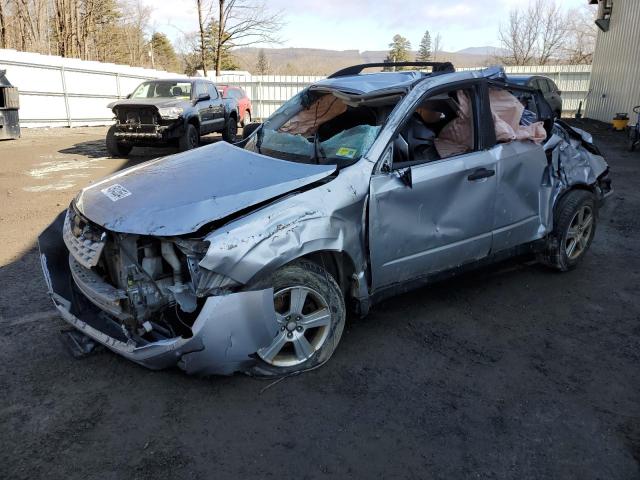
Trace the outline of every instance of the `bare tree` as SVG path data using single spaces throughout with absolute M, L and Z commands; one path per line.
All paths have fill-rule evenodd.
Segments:
M 4 0 L 0 0 L 0 48 L 7 48 L 7 33 L 5 15 L 5 11 Z
M 442 51 L 442 37 L 440 33 L 436 33 L 436 34 L 433 41 L 433 61 L 437 61 L 438 54 Z
M 526 8 L 511 10 L 507 24 L 500 26 L 499 36 L 503 49 L 508 52 L 500 58 L 504 63 L 514 65 L 530 65 L 534 63 L 544 65 L 554 58 L 558 59 L 563 50 L 565 41 L 567 19 L 555 0 L 536 0 L 530 2 Z
M 225 50 L 234 47 L 243 47 L 261 43 L 276 43 L 280 41 L 277 35 L 283 24 L 281 12 L 270 12 L 264 0 L 218 0 L 218 33 L 215 42 L 214 56 L 216 75 L 220 75 L 222 58 Z
M 563 51 L 566 32 L 566 24 L 567 20 L 560 8 L 555 2 L 555 0 L 550 1 L 546 0 L 537 0 L 536 4 L 540 17 L 540 37 L 538 41 L 538 47 L 537 60 L 539 65 L 546 65 L 551 58 L 558 58 Z
M 200 41 L 199 47 L 201 67 L 202 67 L 204 76 L 207 77 L 206 40 L 206 32 L 205 34 L 207 17 L 211 15 L 212 4 L 207 2 L 204 0 L 196 0 L 197 6 Z
M 584 5 L 582 7 L 570 10 L 567 16 L 568 20 L 565 50 L 564 54 L 568 63 L 573 64 L 588 64 L 592 63 L 593 55 L 595 48 L 597 33 L 597 29 L 594 20 L 596 10 Z

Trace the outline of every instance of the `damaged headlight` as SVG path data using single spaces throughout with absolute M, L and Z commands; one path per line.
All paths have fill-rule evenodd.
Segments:
M 209 247 L 210 243 L 209 241 L 198 240 L 188 239 L 175 239 L 174 242 L 177 247 L 187 256 L 191 256 L 196 257 L 200 259 L 205 255 Z
M 158 108 L 160 116 L 164 119 L 175 119 L 179 118 L 182 114 L 184 110 L 182 107 L 165 107 L 163 108 Z

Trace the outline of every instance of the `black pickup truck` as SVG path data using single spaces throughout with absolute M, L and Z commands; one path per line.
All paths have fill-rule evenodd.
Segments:
M 233 99 L 223 99 L 213 83 L 205 79 L 181 78 L 151 80 L 143 82 L 124 100 L 117 101 L 108 105 L 115 115 L 115 123 L 108 131 L 106 139 L 107 150 L 113 156 L 127 156 L 134 146 L 156 146 L 177 145 L 182 152 L 199 146 L 200 136 L 215 132 L 221 132 L 225 141 L 232 143 L 236 140 L 238 119 L 238 111 L 237 102 Z

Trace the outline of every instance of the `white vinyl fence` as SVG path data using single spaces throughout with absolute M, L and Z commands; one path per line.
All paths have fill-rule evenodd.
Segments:
M 0 70 L 6 70 L 7 79 L 19 89 L 20 105 L 19 115 L 21 127 L 31 127 L 105 125 L 113 121 L 113 113 L 106 107 L 109 103 L 122 98 L 133 91 L 138 84 L 150 78 L 185 77 L 185 75 L 122 65 L 104 63 L 0 49 Z
M 0 69 L 7 69 L 7 79 L 20 91 L 20 122 L 23 127 L 104 125 L 111 123 L 113 114 L 105 105 L 115 100 L 124 98 L 142 81 L 152 78 L 184 77 L 184 75 L 162 71 L 95 62 L 0 49 Z M 242 87 L 253 101 L 252 119 L 264 119 L 274 112 L 280 105 L 304 88 L 323 78 L 319 76 L 266 76 L 225 75 L 211 78 L 218 84 L 232 84 Z M 587 65 L 506 67 L 507 74 L 538 74 L 548 76 L 554 80 L 562 92 L 565 116 L 577 110 L 579 102 L 584 100 L 588 92 L 591 66 Z

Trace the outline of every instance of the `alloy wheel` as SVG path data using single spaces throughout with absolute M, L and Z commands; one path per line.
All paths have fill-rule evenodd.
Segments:
M 310 288 L 303 286 L 295 286 L 282 289 L 274 293 L 274 303 L 279 330 L 270 345 L 261 349 L 257 353 L 262 360 L 271 365 L 281 367 L 297 366 L 309 360 L 315 352 L 323 346 L 329 336 L 331 324 L 331 314 L 327 302 L 322 295 Z
M 570 260 L 574 260 L 580 256 L 586 249 L 593 229 L 593 209 L 589 206 L 583 205 L 576 213 L 570 223 L 565 239 L 565 251 L 567 256 Z

